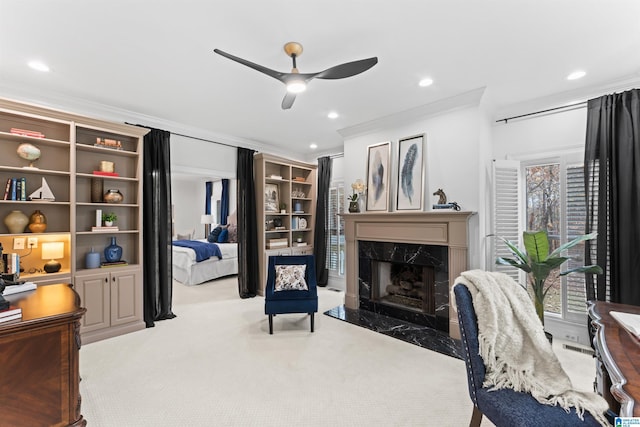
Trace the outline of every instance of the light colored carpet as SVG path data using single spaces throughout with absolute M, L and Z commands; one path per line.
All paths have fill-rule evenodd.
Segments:
M 464 362 L 324 315 L 324 311 L 343 303 L 344 293 L 319 288 L 319 312 L 316 316 L 316 332 L 310 334 L 308 315 L 277 315 L 274 320 L 274 335 L 269 335 L 263 297 L 241 300 L 237 292 L 237 279 L 233 277 L 190 287 L 174 282 L 174 311 L 178 318 L 155 323 L 157 327 L 82 346 L 80 354 L 82 413 L 90 426 L 328 426 L 467 426 L 473 409 L 468 394 Z M 590 391 L 594 373 L 594 362 L 590 355 L 559 349 L 558 355 L 577 388 Z M 482 426 L 493 425 L 485 419 Z M 562 346 L 557 339 L 553 346 Z

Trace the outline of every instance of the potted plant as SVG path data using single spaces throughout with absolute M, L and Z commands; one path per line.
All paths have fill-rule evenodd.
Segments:
M 113 212 L 109 213 L 103 213 L 102 218 L 103 224 L 108 227 L 113 226 L 113 224 L 117 219 L 117 215 Z
M 584 241 L 593 239 L 598 235 L 595 233 L 579 236 L 549 253 L 549 242 L 546 229 L 541 231 L 523 232 L 523 241 L 525 250 L 521 250 L 509 240 L 496 236 L 505 243 L 511 252 L 515 255 L 517 259 L 498 257 L 495 264 L 509 265 L 525 271 L 533 291 L 536 313 L 544 326 L 544 300 L 551 285 L 545 286 L 545 282 L 551 272 L 559 267 L 571 258 L 561 255 L 565 251 Z M 560 273 L 561 276 L 580 272 L 602 274 L 603 270 L 597 264 L 570 269 Z
M 349 212 L 356 213 L 360 211 L 358 201 L 361 194 L 363 194 L 365 187 L 364 183 L 361 179 L 357 179 L 354 183 L 351 184 L 352 190 L 352 195 L 348 197 L 349 202 L 349 206 L 348 208 Z

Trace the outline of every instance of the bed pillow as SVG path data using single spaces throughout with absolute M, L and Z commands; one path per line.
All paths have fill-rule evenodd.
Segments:
M 222 230 L 222 227 L 218 226 L 212 230 L 207 238 L 207 241 L 210 243 L 214 243 L 218 242 L 218 238 Z
M 218 237 L 217 243 L 227 243 L 228 241 L 228 229 L 224 228 L 226 229 L 222 229 Z
M 237 225 L 233 224 L 229 224 L 227 229 L 228 231 L 228 242 L 231 243 L 237 243 L 238 239 L 237 238 Z
M 276 265 L 275 276 L 275 291 L 302 290 L 309 290 L 305 280 L 306 264 L 302 264 L 300 265 Z

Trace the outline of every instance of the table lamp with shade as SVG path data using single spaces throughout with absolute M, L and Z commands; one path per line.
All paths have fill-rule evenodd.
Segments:
M 210 214 L 204 214 L 202 215 L 201 216 L 201 224 L 205 224 L 205 239 L 208 235 L 209 237 L 210 229 L 210 225 L 213 221 L 213 216 Z
M 44 271 L 47 273 L 54 273 L 59 271 L 61 267 L 61 264 L 55 260 L 64 258 L 64 242 L 46 242 L 42 244 L 42 256 L 41 256 L 43 260 L 50 260 L 44 264 Z

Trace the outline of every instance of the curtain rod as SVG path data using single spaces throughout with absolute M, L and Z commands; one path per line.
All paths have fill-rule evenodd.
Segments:
M 521 115 L 496 120 L 496 124 L 503 121 L 506 125 L 510 119 L 511 120 L 530 116 L 564 109 L 575 108 L 585 106 L 587 105 L 588 101 L 580 102 L 568 105 L 542 110 Z
M 170 131 L 169 130 L 170 134 L 184 137 L 197 140 L 201 140 L 201 141 L 213 143 L 233 148 L 240 148 L 237 146 L 228 144 L 199 137 L 196 137 Z M 125 124 L 151 129 L 151 127 L 144 125 L 125 122 Z

